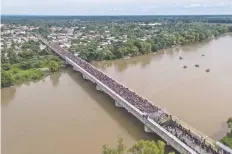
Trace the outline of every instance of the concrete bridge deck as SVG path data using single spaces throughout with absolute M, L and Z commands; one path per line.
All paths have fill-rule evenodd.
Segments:
M 205 137 L 206 136 L 189 127 L 177 118 L 168 113 L 163 110 L 158 106 L 153 105 L 153 103 L 142 97 L 124 85 L 113 79 L 87 62 L 78 57 L 73 54 L 62 48 L 56 43 L 50 43 L 43 39 L 39 37 L 40 40 L 45 44 L 54 52 L 67 62 L 69 65 L 73 66 L 73 69 L 81 73 L 85 79 L 92 81 L 96 86 L 97 90 L 102 91 L 107 94 L 115 100 L 115 106 L 124 108 L 133 115 L 144 124 L 144 128 L 146 132 L 153 132 L 157 134 L 170 145 L 178 151 L 183 154 L 221 154 L 222 152 L 218 151 L 213 140 Z

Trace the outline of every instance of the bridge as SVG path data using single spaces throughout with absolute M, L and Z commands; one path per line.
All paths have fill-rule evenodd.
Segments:
M 232 154 L 229 148 L 217 144 L 211 139 L 207 137 L 193 128 L 186 124 L 184 122 L 165 111 L 160 107 L 155 105 L 150 101 L 141 96 L 132 90 L 103 72 L 77 56 L 63 48 L 61 48 L 59 44 L 55 43 L 51 43 L 41 37 L 37 36 L 39 40 L 51 49 L 54 53 L 62 58 L 68 64 L 72 66 L 74 71 L 80 72 L 83 76 L 83 78 L 90 81 L 96 85 L 96 89 L 105 93 L 111 97 L 114 101 L 116 107 L 124 108 L 133 115 L 140 121 L 144 124 L 144 131 L 157 134 L 169 145 L 175 149 L 182 154 Z

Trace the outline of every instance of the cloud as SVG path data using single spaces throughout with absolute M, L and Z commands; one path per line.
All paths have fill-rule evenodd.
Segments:
M 156 14 L 216 14 L 221 14 L 225 12 L 231 14 L 232 14 L 232 0 L 177 0 L 159 0 L 40 0 L 36 1 L 30 0 L 2 0 L 2 14 L 40 14 L 45 15 L 49 14 L 56 15 L 114 15 L 120 15 L 124 14 L 131 15 L 147 14 L 151 15 Z
M 150 11 L 148 10 L 154 9 L 158 7 L 157 5 L 147 5 L 149 6 L 144 6 L 140 7 L 140 10 L 143 12 Z
M 182 7 L 186 8 L 197 7 L 202 7 L 202 4 L 190 4 L 189 5 L 185 5 Z
M 121 8 L 114 8 L 111 10 L 116 11 L 123 11 L 125 9 Z

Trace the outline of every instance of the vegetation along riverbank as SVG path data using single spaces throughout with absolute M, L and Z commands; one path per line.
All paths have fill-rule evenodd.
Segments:
M 227 121 L 227 123 L 229 131 L 226 136 L 221 139 L 221 142 L 227 146 L 231 148 L 232 148 L 232 117 L 230 117 Z
M 8 87 L 12 85 L 17 84 L 28 81 L 37 80 L 41 79 L 42 78 L 47 74 L 49 73 L 53 73 L 59 71 L 59 69 L 62 63 L 60 59 L 56 56 L 53 56 L 49 50 L 45 47 L 41 47 L 41 43 L 31 40 L 30 41 L 23 43 L 21 48 L 17 49 L 17 45 L 13 45 L 12 48 L 5 48 L 2 50 L 1 57 L 1 87 Z M 20 52 L 15 52 L 18 51 Z
M 127 149 L 123 142 L 123 139 L 121 138 L 119 138 L 118 143 L 116 147 L 117 148 L 112 148 L 106 145 L 103 145 L 102 154 L 137 154 L 166 154 L 165 149 L 166 144 L 162 141 L 157 141 L 157 142 L 146 140 L 140 140 L 135 143 L 131 148 Z M 168 154 L 175 154 L 175 152 L 168 152 Z
M 98 40 L 92 41 L 88 43 L 81 43 L 76 46 L 77 42 L 81 42 L 81 40 L 73 40 L 73 44 L 70 49 L 74 52 L 78 54 L 81 58 L 88 61 L 97 60 L 108 60 L 134 56 L 146 54 L 152 52 L 156 52 L 159 50 L 172 47 L 174 46 L 190 44 L 200 42 L 215 36 L 232 31 L 232 27 L 224 25 L 212 25 L 197 23 L 190 24 L 178 23 L 174 23 L 170 24 L 166 24 L 154 27 L 155 26 L 143 26 L 139 28 L 133 27 L 133 25 L 124 25 L 124 27 L 115 30 L 116 39 L 120 36 L 126 36 L 127 37 L 126 41 L 117 41 L 113 42 L 109 45 L 103 46 L 105 45 L 98 45 Z

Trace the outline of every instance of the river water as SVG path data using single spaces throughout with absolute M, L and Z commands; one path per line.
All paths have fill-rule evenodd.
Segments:
M 156 135 L 145 133 L 142 124 L 124 110 L 114 107 L 113 102 L 110 98 L 102 93 L 95 90 L 95 86 L 91 83 L 84 80 L 80 74 L 69 69 L 60 73 L 49 76 L 38 82 L 33 82 L 8 88 L 1 89 L 2 98 L 2 153 L 7 154 L 15 154 L 19 153 L 30 154 L 54 154 L 101 153 L 102 144 L 116 145 L 118 137 L 122 136 L 126 145 L 129 147 L 137 140 L 142 139 L 160 139 Z M 182 47 L 178 47 L 161 51 L 156 54 L 140 56 L 125 60 L 119 60 L 99 62 L 92 63 L 114 78 L 155 103 L 215 140 L 219 139 L 226 134 L 226 119 L 232 115 L 232 35 L 226 35 L 221 37 L 201 43 Z M 180 55 L 184 58 L 182 60 L 178 59 Z M 194 67 L 195 64 L 199 64 L 199 68 Z M 204 71 L 209 68 L 209 73 Z M 186 65 L 186 70 L 182 67 Z

